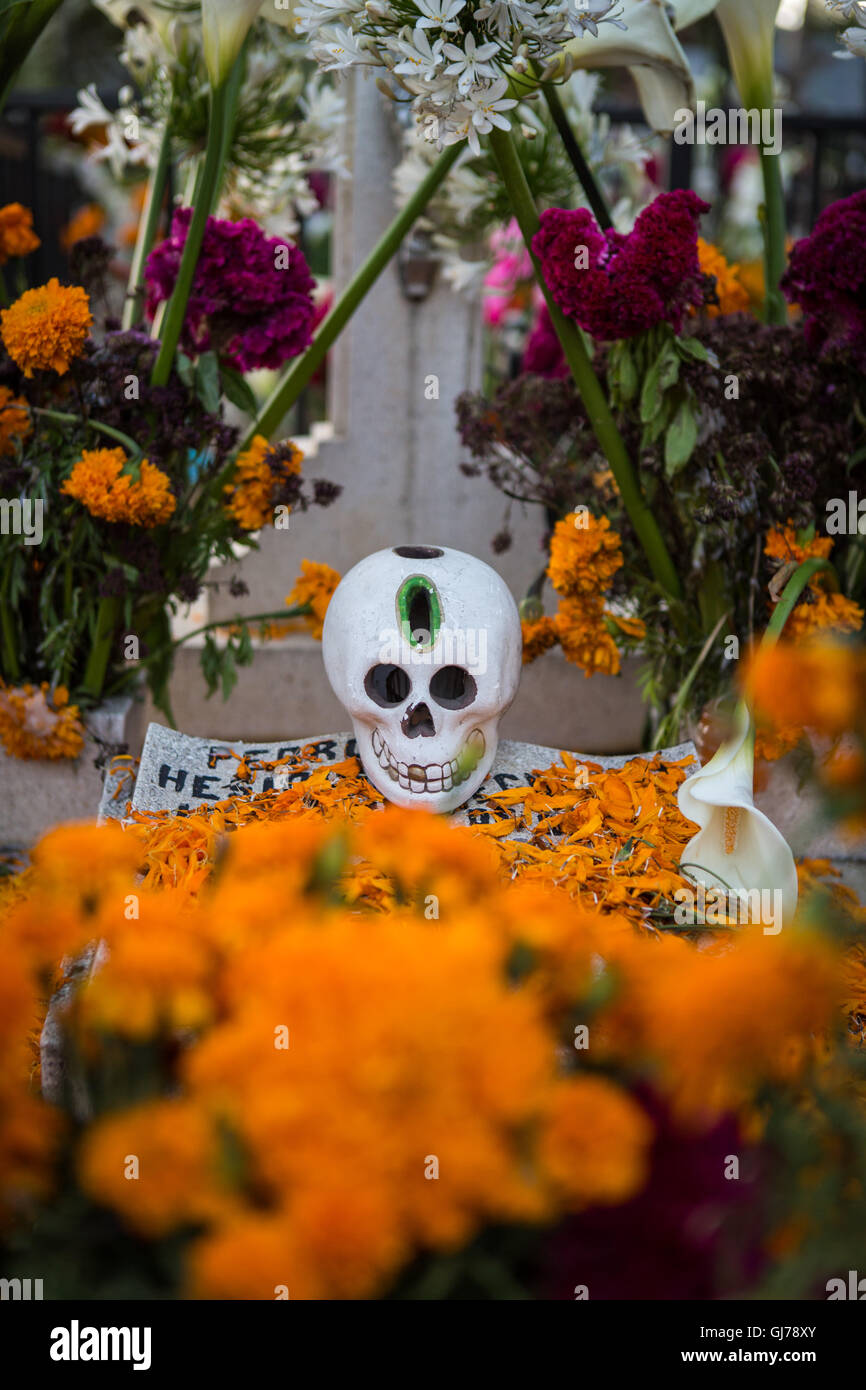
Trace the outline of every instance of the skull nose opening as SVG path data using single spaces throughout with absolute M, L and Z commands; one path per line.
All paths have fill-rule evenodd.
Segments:
M 401 727 L 405 737 L 412 738 L 420 736 L 427 737 L 435 736 L 435 726 L 430 712 L 426 703 L 421 702 L 409 708 L 401 721 Z
M 436 547 L 420 546 L 403 546 L 393 548 L 393 553 L 403 558 L 418 559 L 430 559 L 442 557 L 444 553 L 442 549 Z

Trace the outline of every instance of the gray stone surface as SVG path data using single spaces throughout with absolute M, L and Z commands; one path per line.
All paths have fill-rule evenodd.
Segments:
M 238 670 L 238 682 L 227 702 L 218 695 L 206 700 L 204 682 L 199 666 L 199 652 L 190 645 L 179 649 L 171 685 L 171 703 L 178 726 L 193 735 L 228 740 L 243 738 L 271 742 L 319 727 L 338 727 L 346 716 L 326 680 L 319 641 L 302 634 L 257 647 L 253 666 Z M 635 680 L 639 658 L 624 658 L 622 675 L 585 678 L 581 670 L 565 661 L 560 649 L 554 649 L 523 669 L 519 691 L 501 724 L 502 737 L 595 753 L 624 753 L 641 746 L 646 711 Z M 160 721 L 162 715 L 149 703 L 146 719 Z
M 131 697 L 124 696 L 107 701 L 87 716 L 85 745 L 78 759 L 50 761 L 17 759 L 0 750 L 0 843 L 9 846 L 31 846 L 49 827 L 62 822 L 92 819 L 103 789 L 103 773 L 95 764 L 107 745 L 114 746 L 126 743 L 134 755 L 138 753 L 144 732 L 144 706 Z
M 178 811 L 214 803 L 230 795 L 256 794 L 273 788 L 280 789 L 307 774 L 293 769 L 257 770 L 250 782 L 239 782 L 234 775 L 239 757 L 265 763 L 290 755 L 301 755 L 304 747 L 313 748 L 319 761 L 338 763 L 356 753 L 353 736 L 342 732 L 271 743 L 223 742 L 192 737 L 153 723 L 148 728 L 132 802 L 133 809 L 144 812 L 162 810 Z M 503 740 L 499 746 L 493 769 L 479 791 L 454 817 L 459 822 L 465 822 L 470 809 L 476 821 L 485 815 L 484 794 L 529 782 L 534 770 L 543 769 L 560 760 L 560 749 L 550 746 Z M 618 767 L 636 754 L 603 757 L 576 753 L 577 758 L 587 757 L 607 768 Z M 662 751 L 667 761 L 695 755 L 694 744 L 688 743 Z

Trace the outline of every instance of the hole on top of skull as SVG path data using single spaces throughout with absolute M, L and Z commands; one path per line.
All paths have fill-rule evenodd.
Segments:
M 477 692 L 477 684 L 468 671 L 458 666 L 451 665 L 438 669 L 431 678 L 429 689 L 432 697 L 442 707 L 448 709 L 458 709 L 467 707 L 475 699 Z
M 393 553 L 403 558 L 418 559 L 430 559 L 442 557 L 444 553 L 442 549 L 436 547 L 420 546 L 403 546 L 393 548 Z
M 364 684 L 366 692 L 373 701 L 382 707 L 392 707 L 403 703 L 407 697 L 411 688 L 411 682 L 405 670 L 394 665 L 380 663 L 372 667 L 366 675 Z

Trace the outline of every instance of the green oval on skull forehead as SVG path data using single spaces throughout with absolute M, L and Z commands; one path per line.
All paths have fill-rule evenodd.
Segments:
M 437 640 L 442 618 L 442 607 L 436 586 L 426 576 L 414 575 L 405 579 L 398 590 L 396 602 L 398 619 L 401 632 L 412 647 L 421 650 L 431 649 Z M 425 616 L 423 622 L 413 621 L 413 607 L 417 611 L 419 605 L 423 605 Z M 426 640 L 416 640 L 415 631 L 423 631 Z

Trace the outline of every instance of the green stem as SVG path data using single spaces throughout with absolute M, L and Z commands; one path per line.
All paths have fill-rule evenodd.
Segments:
M 652 744 L 653 750 L 665 747 L 669 739 L 675 736 L 678 731 L 682 711 L 701 667 L 706 659 L 721 628 L 729 615 L 726 611 L 721 615 L 712 631 L 708 635 L 698 656 L 680 686 L 671 709 L 660 724 Z
M 16 637 L 11 604 L 7 599 L 14 557 L 10 557 L 5 565 L 0 592 L 0 634 L 2 634 L 3 666 L 7 678 L 17 680 L 20 674 L 16 643 Z
M 764 187 L 764 213 L 762 227 L 764 242 L 765 282 L 765 315 L 769 324 L 784 324 L 787 320 L 787 305 L 779 285 L 786 266 L 786 237 L 784 197 L 780 166 L 780 155 L 774 155 L 762 147 L 760 151 L 761 168 Z
M 143 277 L 145 264 L 156 238 L 171 159 L 171 126 L 167 120 L 162 133 L 156 164 L 150 174 L 145 202 L 139 223 L 135 247 L 128 281 L 127 294 L 122 317 L 122 328 L 128 330 L 141 320 L 143 308 Z
M 270 437 L 302 392 L 325 357 L 327 352 L 394 254 L 406 234 L 422 212 L 464 147 L 458 143 L 445 149 L 355 274 L 338 301 L 322 322 L 310 347 L 290 366 L 248 431 L 238 450 L 247 448 L 257 433 Z
M 226 101 L 222 132 L 221 165 L 224 170 L 228 165 L 234 137 L 240 95 L 246 72 L 246 62 L 249 39 L 249 34 L 245 40 L 238 58 L 234 64 L 225 85 Z M 215 214 L 220 194 L 219 183 L 213 191 L 210 208 L 211 215 Z
M 147 660 L 159 658 L 169 651 L 173 652 L 189 640 L 206 632 L 226 628 L 238 623 L 249 625 L 267 620 L 290 619 L 308 615 L 312 610 L 308 603 L 289 608 L 261 613 L 214 620 L 195 629 L 181 637 L 162 644 L 149 653 Z
M 788 581 L 779 600 L 774 609 L 761 640 L 760 648 L 770 647 L 778 641 L 789 617 L 800 597 L 814 575 L 821 571 L 827 571 L 831 577 L 834 589 L 838 592 L 839 586 L 838 577 L 832 564 L 826 559 L 814 557 L 802 562 Z
M 117 440 L 130 452 L 131 457 L 135 458 L 141 456 L 141 449 L 128 435 L 115 428 L 89 417 L 84 417 L 70 413 L 57 411 L 46 408 L 37 407 L 30 405 L 30 413 L 63 423 L 84 425 Z
M 570 124 L 556 85 L 551 82 L 542 82 L 541 88 L 552 118 L 561 138 L 566 152 L 600 228 L 605 230 L 614 226 L 603 195 Z
M 97 613 L 93 644 L 88 659 L 81 688 L 84 693 L 98 701 L 102 692 L 106 672 L 115 638 L 116 627 L 121 610 L 121 599 L 113 596 L 104 596 L 100 599 Z
M 624 443 L 595 372 L 578 328 L 561 313 L 544 279 L 540 265 L 532 250 L 532 239 L 539 226 L 538 214 L 510 133 L 494 129 L 490 134 L 490 142 L 547 305 L 550 317 L 598 442 L 609 463 L 627 513 L 646 555 L 653 575 L 668 595 L 676 599 L 681 597 L 680 581 L 655 518 L 645 499 Z
M 208 217 L 221 182 L 225 146 L 224 129 L 227 116 L 227 82 L 212 91 L 211 97 L 208 140 L 200 187 L 193 209 L 176 282 L 162 324 L 160 349 L 150 378 L 152 386 L 164 386 L 168 382 L 182 330 Z M 242 61 L 242 53 L 236 61 Z

